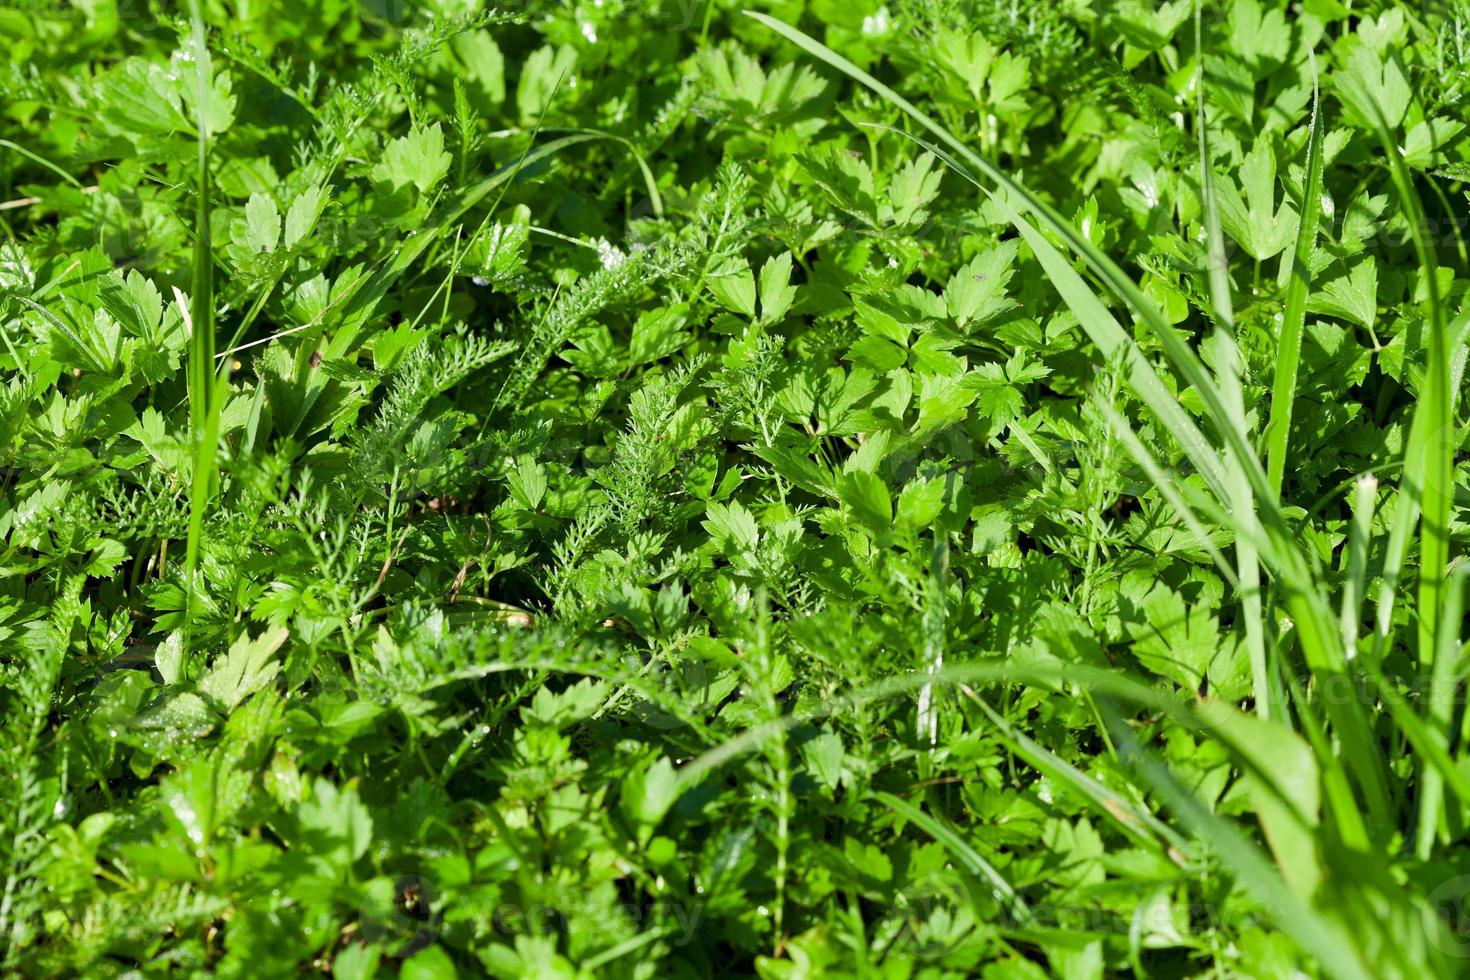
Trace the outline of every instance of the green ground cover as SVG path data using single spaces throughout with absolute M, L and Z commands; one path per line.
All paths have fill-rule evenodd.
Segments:
M 467 0 L 10 0 L 0 13 L 0 576 L 0 971 L 13 976 L 654 977 L 1440 977 L 1470 973 L 1470 716 L 1464 709 L 1465 371 L 1470 315 L 1470 4 L 1455 2 L 784 0 L 746 9 L 723 0 L 571 0 L 485 9 Z

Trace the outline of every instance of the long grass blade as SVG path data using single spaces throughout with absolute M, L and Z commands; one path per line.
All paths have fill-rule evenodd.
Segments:
M 213 80 L 202 7 L 199 0 L 191 0 L 196 91 L 195 105 L 197 138 L 196 201 L 190 304 L 187 379 L 189 399 L 193 468 L 185 562 L 185 643 L 187 647 L 194 614 L 199 556 L 202 542 L 204 513 L 215 490 L 221 390 L 216 386 L 215 353 L 214 265 L 209 222 L 211 192 L 209 171 L 210 137 L 208 113 L 209 95 Z
M 1341 935 L 1312 906 L 1292 892 L 1265 854 L 1230 822 L 1206 809 L 1193 794 L 1179 784 L 1167 767 L 1142 748 L 1127 726 L 1114 714 L 1113 730 L 1124 755 L 1151 784 L 1174 813 L 1210 844 L 1234 876 L 1265 908 L 1279 928 L 1319 960 L 1329 976 L 1366 980 L 1372 975 L 1353 954 Z
M 1101 705 L 1116 719 L 1111 697 L 1121 698 L 1161 713 L 1197 732 L 1209 730 L 1211 722 L 1187 704 L 1162 695 L 1154 688 L 1113 672 L 1072 664 L 1054 667 L 1023 667 L 1000 663 L 951 665 L 932 675 L 908 674 L 875 683 L 811 709 L 762 723 L 699 755 L 677 771 L 675 795 L 688 791 L 719 767 L 763 747 L 770 740 L 795 727 L 866 704 L 907 696 L 923 685 L 997 683 L 1074 684 L 1099 696 Z M 1213 814 L 1177 783 L 1167 769 L 1140 749 L 1125 722 L 1111 725 L 1124 752 L 1169 806 L 1202 839 L 1208 841 L 1237 879 L 1266 909 L 1283 931 L 1316 957 L 1333 977 L 1365 978 L 1369 975 L 1344 941 L 1313 907 L 1292 893 L 1269 859 L 1231 823 Z M 1280 794 L 1273 774 L 1259 771 L 1250 757 L 1222 738 L 1240 766 L 1258 775 L 1264 788 L 1289 807 L 1292 803 Z M 942 824 L 935 830 L 913 815 L 917 808 L 888 794 L 876 794 L 884 803 L 906 815 L 949 846 Z M 981 864 L 973 868 L 994 883 Z M 950 848 L 965 863 L 970 855 Z
M 1396 498 L 1377 596 L 1372 656 L 1380 660 L 1392 643 L 1395 631 L 1393 616 L 1398 596 L 1398 588 L 1407 559 L 1414 529 L 1420 514 L 1420 497 L 1406 477 Z M 1456 358 L 1452 364 L 1451 413 L 1456 411 L 1456 396 L 1462 381 L 1466 333 L 1470 328 L 1470 309 L 1454 320 L 1449 329 Z M 1405 468 L 1410 460 L 1421 459 L 1426 451 L 1429 418 L 1426 413 L 1416 412 L 1412 420 L 1404 451 Z
M 1229 413 L 1228 424 L 1243 437 L 1246 433 L 1241 359 L 1235 337 L 1231 283 L 1214 186 L 1213 167 L 1209 150 L 1205 105 L 1206 85 L 1200 3 L 1195 3 L 1194 22 L 1197 57 L 1196 82 L 1196 123 L 1203 212 L 1205 221 L 1208 275 L 1220 360 L 1219 381 L 1224 402 Z M 1250 534 L 1236 539 L 1235 550 L 1239 580 L 1237 590 L 1241 603 L 1255 708 L 1260 717 L 1269 718 L 1274 714 L 1271 695 L 1273 688 L 1266 659 L 1260 565 Z M 1228 468 L 1231 509 L 1239 521 L 1255 524 L 1255 504 L 1243 460 Z
M 1429 309 L 1429 325 L 1424 378 L 1411 429 L 1410 454 L 1406 456 L 1401 497 L 1417 498 L 1420 512 L 1420 560 L 1416 604 L 1418 662 L 1421 670 L 1436 677 L 1447 568 L 1450 555 L 1450 514 L 1453 495 L 1453 457 L 1458 444 L 1450 390 L 1452 344 L 1445 309 L 1439 290 L 1437 255 L 1427 237 L 1423 205 L 1375 93 L 1354 75 L 1344 75 L 1340 82 L 1359 104 L 1371 110 L 1371 121 L 1388 162 L 1392 185 L 1408 223 Z M 1434 767 L 1421 760 L 1424 782 L 1416 840 L 1416 854 L 1426 860 L 1432 850 L 1438 809 L 1443 795 L 1443 779 Z M 1401 499 L 1400 508 L 1413 506 Z
M 1312 278 L 1311 258 L 1315 248 L 1321 211 L 1322 153 L 1323 125 L 1321 117 L 1320 94 L 1314 56 L 1313 61 L 1313 100 L 1307 145 L 1307 159 L 1297 236 L 1289 260 L 1290 273 L 1285 298 L 1281 331 L 1277 349 L 1270 413 L 1266 431 L 1266 453 L 1268 482 L 1274 494 L 1280 497 L 1299 370 L 1307 298 Z
M 1122 796 L 1064 760 L 1009 723 L 968 685 L 960 683 L 959 691 L 983 712 L 1012 751 L 1040 772 L 1067 786 L 1082 799 L 1090 803 L 1098 814 L 1113 822 L 1121 832 L 1140 845 L 1160 850 L 1178 863 L 1188 861 L 1190 845 L 1170 827 L 1147 810 L 1133 804 Z
M 1427 704 L 1428 721 L 1438 745 L 1447 750 L 1450 743 L 1455 691 L 1460 667 L 1461 647 L 1460 637 L 1466 580 L 1470 577 L 1470 567 L 1460 564 L 1451 575 L 1443 596 L 1442 607 L 1437 632 L 1438 648 L 1432 666 Z M 1442 807 L 1445 775 L 1441 768 L 1430 763 L 1425 766 L 1418 828 L 1420 857 L 1427 858 L 1433 846 L 1435 835 L 1446 820 Z
M 1345 654 L 1350 660 L 1356 657 L 1359 639 L 1360 606 L 1366 591 L 1368 554 L 1378 481 L 1370 473 L 1357 480 L 1354 488 L 1347 554 L 1348 566 L 1343 589 L 1340 622 Z
M 912 803 L 887 792 L 874 792 L 873 797 L 922 829 L 946 848 L 957 862 L 969 873 L 987 881 L 997 897 L 1006 904 L 1018 924 L 1027 924 L 1032 918 L 1030 910 L 1003 874 L 981 855 L 948 823 L 931 815 Z
M 1169 472 L 1143 443 L 1125 417 L 1109 404 L 1099 402 L 1102 413 L 1127 451 L 1144 471 L 1160 494 L 1174 509 L 1215 564 L 1217 570 L 1232 587 L 1240 586 L 1235 570 L 1213 542 L 1204 523 L 1184 497 L 1178 485 Z
M 744 13 L 859 82 L 914 119 L 967 164 L 1002 190 L 1006 202 L 1014 201 L 1037 218 L 1043 227 L 1057 236 L 1094 271 L 1102 282 L 1141 316 L 1161 342 L 1171 363 L 1198 392 L 1220 434 L 1245 459 L 1254 455 L 1242 436 L 1227 424 L 1228 415 L 1219 392 L 1201 361 L 1126 273 L 1069 222 L 1010 175 L 975 153 L 945 128 L 885 84 L 814 39 L 777 19 L 755 12 Z M 1265 474 L 1258 464 L 1248 469 L 1254 487 L 1262 491 L 1265 486 Z

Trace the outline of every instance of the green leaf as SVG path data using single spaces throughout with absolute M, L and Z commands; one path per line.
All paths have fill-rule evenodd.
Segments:
M 528 510 L 536 510 L 544 499 L 548 484 L 545 467 L 528 454 L 518 457 L 507 481 L 516 502 Z
M 1257 141 L 1245 158 L 1238 173 L 1240 187 L 1245 196 L 1243 200 L 1233 181 L 1221 176 L 1217 182 L 1220 221 L 1225 231 L 1257 261 L 1268 259 L 1283 251 L 1292 241 L 1296 230 L 1297 214 L 1285 200 L 1276 205 L 1276 170 L 1275 159 L 1269 141 Z
M 1018 306 L 1015 301 L 1006 296 L 1005 290 L 1014 273 L 1014 267 L 1018 246 L 1017 241 L 1008 241 L 980 253 L 951 276 L 944 290 L 944 299 L 949 315 L 960 328 L 982 324 Z
M 273 198 L 268 194 L 257 192 L 252 194 L 245 208 L 246 228 L 239 241 L 252 253 L 268 252 L 275 249 L 281 234 L 281 220 L 277 206 Z
M 272 682 L 280 670 L 280 664 L 273 661 L 273 657 L 290 635 L 284 627 L 275 627 L 254 638 L 243 632 L 222 658 L 218 660 L 199 681 L 199 690 L 210 697 L 228 712 L 232 711 L 251 695 Z
M 352 864 L 367 852 L 373 837 L 373 819 L 361 800 L 355 785 L 351 783 L 341 787 L 324 778 L 317 778 L 313 784 L 311 797 L 297 807 L 296 817 L 306 858 L 325 873 L 334 876 L 345 874 Z
M 619 805 L 622 812 L 636 827 L 640 842 L 646 842 L 680 794 L 674 767 L 667 757 L 659 757 L 649 765 L 636 770 L 622 781 Z
M 129 58 L 100 77 L 96 84 L 96 95 L 99 102 L 101 118 L 123 132 L 151 135 L 169 134 L 189 129 L 188 117 L 184 114 L 179 86 L 161 64 L 135 57 Z
M 570 44 L 563 44 L 557 47 L 546 45 L 533 52 L 523 63 L 517 88 L 516 101 L 520 119 L 524 123 L 533 124 L 549 104 L 558 86 L 565 86 L 577 63 L 577 52 Z
M 1280 723 L 1245 714 L 1225 702 L 1207 698 L 1195 706 L 1205 724 L 1245 760 L 1248 766 L 1245 777 L 1253 806 L 1259 818 L 1283 878 L 1296 894 L 1309 900 L 1324 877 L 1314 838 L 1320 812 L 1320 775 L 1311 747 L 1300 737 Z
M 758 541 L 759 533 L 755 518 L 737 500 L 727 504 L 712 502 L 706 506 L 707 519 L 702 524 L 715 540 L 721 551 L 730 556 L 754 553 Z
M 818 777 L 824 786 L 831 791 L 837 790 L 842 774 L 842 768 L 845 755 L 843 743 L 839 735 L 829 731 L 825 731 L 800 745 L 801 754 L 807 765 Z
M 762 267 L 759 280 L 760 284 L 761 323 L 772 324 L 780 321 L 789 309 L 796 292 L 796 287 L 790 283 L 792 260 L 791 252 L 784 252 L 779 255 L 771 257 Z
M 300 194 L 294 199 L 286 215 L 283 246 L 290 249 L 305 239 L 316 223 L 321 213 L 323 205 L 323 194 L 320 188 L 313 186 Z
M 722 305 L 751 319 L 756 318 L 756 284 L 754 276 L 748 264 L 742 264 L 737 267 L 710 278 L 707 282 L 708 289 Z
M 1372 330 L 1377 322 L 1378 273 L 1376 260 L 1370 257 L 1361 260 L 1353 266 L 1321 284 L 1307 301 L 1307 308 L 1313 312 L 1329 314 Z
M 838 479 L 838 493 L 841 500 L 860 523 L 877 532 L 886 532 L 890 527 L 893 519 L 892 506 L 887 487 L 879 476 L 870 472 L 858 470 L 844 473 Z
M 899 225 L 913 225 L 921 223 L 927 218 L 926 208 L 938 193 L 942 173 L 933 169 L 936 161 L 933 155 L 925 153 L 907 163 L 891 180 L 886 191 L 891 208 L 892 220 Z
M 441 125 L 437 122 L 425 128 L 416 127 L 405 135 L 393 140 L 387 145 L 382 162 L 376 165 L 372 172 L 375 180 L 392 188 L 415 187 L 421 195 L 427 193 L 438 185 L 448 173 L 452 158 L 445 150 Z

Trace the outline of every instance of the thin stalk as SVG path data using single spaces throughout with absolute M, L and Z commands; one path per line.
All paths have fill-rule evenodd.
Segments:
M 196 602 L 198 562 L 202 539 L 204 513 L 215 491 L 220 407 L 224 392 L 215 369 L 214 265 L 209 224 L 210 200 L 209 160 L 210 138 L 207 110 L 212 73 L 200 0 L 191 0 L 196 88 L 195 106 L 197 137 L 196 197 L 193 262 L 190 303 L 187 381 L 188 385 L 193 468 L 185 565 L 186 588 L 184 634 L 187 649 Z
M 1450 555 L 1449 525 L 1453 493 L 1453 457 L 1458 444 L 1450 387 L 1452 343 L 1445 308 L 1439 292 L 1437 255 L 1426 235 L 1423 205 L 1375 94 L 1350 75 L 1340 81 L 1354 93 L 1358 102 L 1371 108 L 1374 127 L 1387 159 L 1394 188 L 1408 222 L 1419 271 L 1423 277 L 1430 316 L 1424 377 L 1411 429 L 1410 450 L 1420 450 L 1405 458 L 1403 494 L 1418 499 L 1420 508 L 1420 561 L 1416 602 L 1418 662 L 1421 670 L 1437 678 L 1443 668 L 1437 663 L 1443 646 L 1441 630 L 1453 627 L 1457 639 L 1459 624 L 1444 624 L 1446 570 Z M 1424 781 L 1415 851 L 1423 859 L 1433 849 L 1435 817 L 1424 818 L 1424 810 L 1438 811 L 1444 786 L 1435 768 L 1421 758 L 1420 766 Z
M 1354 659 L 1357 653 L 1359 638 L 1360 607 L 1366 592 L 1367 566 L 1371 527 L 1378 481 L 1369 473 L 1356 481 L 1352 509 L 1352 520 L 1349 526 L 1348 565 L 1343 591 L 1340 621 L 1345 654 L 1348 659 Z
M 1196 119 L 1201 189 L 1205 226 L 1210 291 L 1221 363 L 1218 380 L 1229 417 L 1225 422 L 1246 439 L 1241 359 L 1235 338 L 1231 285 L 1214 188 L 1213 169 L 1209 152 L 1205 107 L 1205 77 L 1199 2 L 1195 3 L 1194 22 L 1197 57 L 1196 94 Z M 1265 651 L 1260 563 L 1249 536 L 1236 538 L 1235 551 L 1248 657 L 1251 666 L 1253 698 L 1257 714 L 1264 718 L 1272 717 L 1271 681 Z M 1227 466 L 1231 506 L 1238 520 L 1256 523 L 1255 506 L 1243 459 L 1233 466 Z
M 1322 148 L 1322 125 L 1315 58 L 1313 56 L 1313 104 L 1307 147 L 1307 163 L 1298 230 L 1294 248 L 1288 255 L 1290 278 L 1287 285 L 1266 436 L 1267 478 L 1273 493 L 1279 498 L 1281 492 L 1299 369 L 1307 298 L 1312 276 L 1311 257 L 1314 252 L 1321 210 Z
M 1443 607 L 1437 633 L 1440 646 L 1433 661 L 1428 700 L 1428 725 L 1437 744 L 1447 752 L 1450 744 L 1455 692 L 1461 649 L 1460 635 L 1466 578 L 1470 576 L 1470 567 L 1461 564 L 1455 571 L 1443 596 Z M 1416 835 L 1416 854 L 1423 861 L 1431 857 L 1437 833 L 1445 822 L 1444 804 L 1444 779 L 1441 770 L 1426 760 L 1423 765 L 1422 783 Z

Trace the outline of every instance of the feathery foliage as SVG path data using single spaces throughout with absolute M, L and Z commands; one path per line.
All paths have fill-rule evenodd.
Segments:
M 848 5 L 562 4 L 463 14 L 442 3 L 134 4 L 105 2 L 1 10 L 0 316 L 0 969 L 8 976 L 766 977 L 1457 976 L 1467 972 L 1470 802 L 1465 686 L 1467 255 L 1469 9 L 1326 0 L 1017 5 L 1009 0 L 862 0 Z

